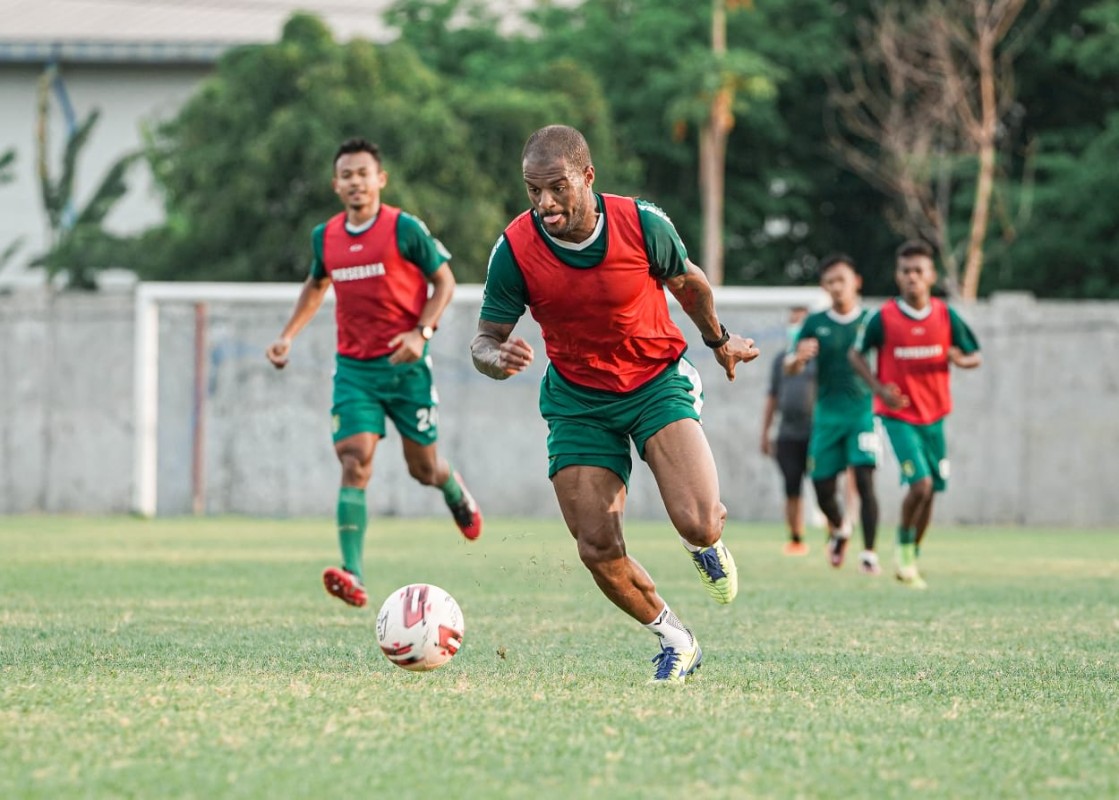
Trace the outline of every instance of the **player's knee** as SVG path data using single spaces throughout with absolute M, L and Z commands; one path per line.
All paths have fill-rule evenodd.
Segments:
M 339 453 L 339 459 L 342 469 L 342 479 L 343 485 L 361 487 L 366 487 L 372 475 L 372 462 L 363 460 L 359 455 L 348 453 Z
M 933 495 L 933 482 L 931 478 L 923 478 L 913 482 L 909 486 L 909 494 L 915 498 L 923 501 L 927 501 L 931 499 Z
M 868 466 L 859 466 L 854 469 L 856 489 L 861 498 L 868 498 L 874 496 L 874 467 Z
M 435 462 L 417 462 L 408 464 L 408 470 L 411 477 L 422 485 L 429 486 L 434 485 L 437 480 L 437 466 Z
M 580 559 L 585 566 L 593 572 L 604 570 L 608 565 L 621 559 L 626 555 L 624 545 L 620 539 L 612 536 L 578 536 L 578 551 Z
M 708 506 L 693 506 L 682 514 L 678 513 L 673 516 L 679 535 L 693 545 L 701 547 L 710 546 L 720 539 L 726 521 L 727 509 L 720 501 Z

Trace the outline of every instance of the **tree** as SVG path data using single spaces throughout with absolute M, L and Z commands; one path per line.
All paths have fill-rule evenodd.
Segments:
M 38 89 L 37 163 L 42 201 L 50 229 L 49 249 L 31 261 L 32 265 L 45 267 L 50 278 L 63 273 L 70 288 L 91 289 L 96 287 L 95 277 L 98 270 L 118 265 L 116 257 L 121 250 L 121 240 L 103 229 L 105 218 L 127 191 L 126 175 L 140 153 L 128 153 L 116 160 L 109 168 L 80 211 L 75 211 L 77 165 L 101 114 L 95 108 L 79 123 L 66 139 L 59 176 L 53 177 L 49 156 L 49 92 L 51 83 L 56 80 L 56 66 L 50 66 L 41 76 Z
M 1054 1 L 1042 0 L 1028 22 L 1016 25 L 1029 0 L 931 0 L 919 8 L 887 2 L 861 30 L 862 55 L 850 61 L 847 85 L 833 82 L 831 97 L 839 121 L 831 129 L 831 141 L 841 156 L 860 175 L 901 202 L 904 214 L 891 220 L 902 234 L 923 236 L 938 244 L 948 273 L 950 290 L 957 290 L 966 299 L 974 299 L 978 292 L 997 170 L 1000 127 L 1013 103 L 1013 62 Z M 955 182 L 969 173 L 974 182 L 962 275 L 950 225 Z
M 478 279 L 484 272 L 486 258 L 503 221 L 492 177 L 479 168 L 470 128 L 447 101 L 452 90 L 445 80 L 421 63 L 407 43 L 378 46 L 361 39 L 338 45 L 327 27 L 315 16 L 298 13 L 288 20 L 278 43 L 237 48 L 222 57 L 214 74 L 171 121 L 152 132 L 148 153 L 156 180 L 164 192 L 168 222 L 146 233 L 142 241 L 150 260 L 138 266 L 145 276 L 167 279 L 300 280 L 306 277 L 312 228 L 339 211 L 331 186 L 331 160 L 340 140 L 360 135 L 380 144 L 390 178 L 383 199 L 420 215 L 453 252 L 459 279 Z

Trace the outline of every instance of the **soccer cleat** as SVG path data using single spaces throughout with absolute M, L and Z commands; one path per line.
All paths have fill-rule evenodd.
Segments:
M 708 593 L 717 603 L 728 604 L 736 597 L 738 590 L 738 580 L 736 564 L 729 551 L 720 539 L 713 545 L 690 553 L 701 580 Z
M 784 555 L 789 556 L 806 556 L 809 552 L 809 547 L 804 541 L 787 541 L 783 548 Z
M 455 477 L 462 490 L 462 497 L 458 503 L 448 506 L 456 524 L 463 536 L 469 540 L 475 540 L 479 538 L 482 532 L 483 517 L 477 504 L 465 485 L 460 474 L 456 470 Z
M 323 571 L 323 580 L 326 591 L 333 596 L 338 598 L 350 605 L 357 607 L 365 606 L 367 602 L 367 593 L 360 579 L 352 573 L 344 569 L 335 567 L 329 567 Z
M 927 584 L 919 574 L 916 567 L 899 567 L 896 573 L 896 579 L 903 585 L 909 588 L 920 590 L 927 589 Z
M 826 547 L 829 561 L 832 567 L 837 568 L 842 566 L 849 537 L 842 535 L 842 531 L 829 535 Z
M 810 549 L 807 543 L 802 540 L 788 540 L 783 547 L 783 554 L 787 556 L 804 556 L 808 554 Z
M 881 571 L 877 555 L 874 551 L 864 550 L 859 557 L 859 571 L 864 574 L 869 575 L 878 575 Z
M 702 663 L 702 650 L 693 638 L 693 648 L 686 650 L 678 650 L 673 647 L 663 647 L 660 653 L 651 660 L 656 666 L 654 676 L 649 683 L 658 684 L 683 683 L 699 669 Z

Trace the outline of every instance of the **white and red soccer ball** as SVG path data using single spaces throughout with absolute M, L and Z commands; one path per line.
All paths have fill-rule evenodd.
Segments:
M 465 628 L 462 611 L 453 597 L 441 588 L 430 584 L 417 583 L 404 586 L 392 593 L 384 602 L 378 614 L 376 625 L 377 640 L 386 657 L 397 666 L 414 671 L 432 670 L 448 662 L 461 647 Z

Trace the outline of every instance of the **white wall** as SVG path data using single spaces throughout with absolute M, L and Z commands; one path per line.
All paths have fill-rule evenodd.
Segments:
M 1027 297 L 1005 296 L 961 310 L 980 338 L 986 360 L 980 371 L 953 373 L 956 408 L 947 425 L 953 475 L 936 511 L 937 522 L 1119 526 L 1119 495 L 1112 486 L 1119 471 L 1119 360 L 1119 303 L 1035 303 Z M 0 296 L 0 513 L 47 512 L 119 513 L 131 509 L 134 489 L 133 320 L 130 295 Z M 290 367 L 278 373 L 266 361 L 262 351 L 286 319 L 291 303 L 232 307 L 212 304 L 208 348 L 206 467 L 209 478 L 206 509 L 211 513 L 332 515 L 340 472 L 330 444 L 329 413 L 334 330 L 328 306 L 298 338 Z M 545 427 L 535 406 L 543 356 L 527 374 L 498 383 L 475 372 L 467 346 L 476 326 L 478 305 L 465 288 L 445 316 L 432 346 L 441 400 L 441 449 L 462 471 L 478 497 L 494 515 L 553 515 L 558 513 L 546 475 Z M 733 519 L 777 521 L 783 509 L 778 469 L 759 453 L 759 432 L 769 361 L 784 346 L 784 311 L 719 300 L 720 316 L 730 328 L 757 339 L 763 358 L 742 368 L 735 383 L 728 383 L 687 320 L 675 310 L 705 384 L 704 425 L 719 467 L 723 498 Z M 166 309 L 160 324 L 158 507 L 160 514 L 190 513 L 193 369 L 193 310 L 182 305 Z M 418 486 L 406 475 L 395 431 L 378 451 L 368 503 L 373 515 L 443 514 L 436 492 Z M 637 463 L 627 512 L 631 517 L 665 518 L 646 466 Z M 894 458 L 888 456 L 877 477 L 885 525 L 896 521 L 900 492 Z M 537 327 L 527 315 L 517 328 L 542 354 Z
M 107 67 L 83 65 L 66 65 L 61 73 L 79 122 L 96 107 L 102 114 L 80 159 L 76 183 L 79 209 L 95 190 L 109 167 L 124 153 L 142 146 L 142 126 L 171 117 L 208 73 L 209 67 Z M 0 251 L 18 237 L 27 239 L 13 266 L 21 266 L 47 249 L 49 227 L 42 203 L 37 172 L 37 87 L 41 70 L 35 66 L 4 64 L 0 66 L 0 151 L 16 148 L 15 182 L 0 187 Z M 163 218 L 162 204 L 145 163 L 137 163 L 129 174 L 129 192 L 108 217 L 107 227 L 118 234 L 133 233 L 157 223 Z M 51 93 L 49 138 L 52 176 L 58 176 L 67 130 L 55 96 Z

